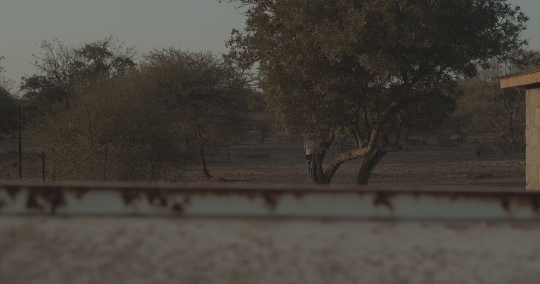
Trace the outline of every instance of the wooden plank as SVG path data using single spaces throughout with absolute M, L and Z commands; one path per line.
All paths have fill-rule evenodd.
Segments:
M 519 75 L 511 76 L 500 78 L 500 84 L 501 88 L 520 87 L 524 87 L 526 88 L 536 84 L 540 83 L 540 71 L 536 71 L 531 73 Z

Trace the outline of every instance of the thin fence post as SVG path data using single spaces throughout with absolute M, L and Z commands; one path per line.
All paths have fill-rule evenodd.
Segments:
M 18 151 L 19 171 L 19 179 L 22 180 L 22 144 L 21 139 L 22 141 L 21 128 L 21 109 L 19 104 L 17 107 L 18 128 Z

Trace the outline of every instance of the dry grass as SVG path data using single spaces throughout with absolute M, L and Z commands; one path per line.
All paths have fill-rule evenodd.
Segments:
M 463 144 L 451 147 L 430 143 L 426 145 L 407 145 L 403 151 L 386 155 L 374 171 L 370 180 L 370 185 L 439 186 L 494 186 L 517 190 L 525 188 L 525 154 L 520 154 L 489 156 L 476 156 L 476 144 Z M 199 183 L 216 182 L 262 184 L 311 184 L 301 141 L 288 138 L 281 134 L 272 134 L 263 145 L 258 140 L 258 132 L 253 132 L 242 142 L 228 148 L 229 155 L 225 150 L 208 158 L 208 167 L 214 179 L 205 179 L 197 163 L 176 174 L 171 173 L 171 179 L 183 182 L 194 182 Z M 17 159 L 17 144 L 8 138 L 0 142 L 0 179 L 4 179 L 8 176 L 14 179 L 18 176 Z M 40 154 L 34 149 L 29 141 L 23 140 L 23 176 L 25 180 L 41 180 L 41 165 Z M 333 184 L 354 185 L 361 161 L 362 160 L 346 162 L 334 176 Z M 330 153 L 326 161 L 333 157 Z M 51 178 L 47 172 L 47 179 Z
M 516 154 L 478 157 L 476 153 L 476 144 L 462 144 L 450 147 L 431 143 L 425 145 L 406 145 L 404 150 L 400 152 L 387 154 L 374 170 L 370 181 L 370 185 L 404 185 L 408 186 L 447 185 L 499 186 L 514 189 L 521 189 L 525 187 L 525 154 Z M 228 160 L 225 151 L 208 159 L 209 169 L 217 181 L 263 184 L 273 183 L 284 184 L 311 184 L 301 141 L 294 141 L 283 136 L 274 134 L 263 144 L 259 143 L 253 136 L 237 145 L 233 145 L 229 148 L 230 160 Z M 339 169 L 332 183 L 354 185 L 361 160 L 347 162 Z M 180 176 L 180 180 L 188 182 L 206 182 L 196 164 L 186 169 Z M 332 154 L 328 156 L 327 163 L 332 158 Z

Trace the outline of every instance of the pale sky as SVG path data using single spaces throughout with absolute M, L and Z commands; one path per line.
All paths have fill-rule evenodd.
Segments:
M 230 33 L 233 28 L 244 29 L 245 17 L 238 12 L 231 3 L 219 3 L 215 0 L 38 0 L 0 0 L 0 56 L 6 57 L 1 63 L 5 70 L 4 76 L 17 82 L 16 89 L 22 76 L 35 74 L 35 68 L 29 63 L 33 61 L 31 54 L 39 52 L 39 45 L 42 40 L 51 40 L 56 37 L 68 44 L 76 44 L 81 42 L 98 40 L 110 35 L 115 35 L 128 45 L 138 45 L 137 51 L 142 54 L 156 48 L 172 46 L 192 50 L 209 50 L 217 54 L 228 52 L 223 43 L 230 37 Z M 527 31 L 522 35 L 530 41 L 529 49 L 540 50 L 540 0 L 508 0 L 511 4 L 520 6 L 530 18 Z

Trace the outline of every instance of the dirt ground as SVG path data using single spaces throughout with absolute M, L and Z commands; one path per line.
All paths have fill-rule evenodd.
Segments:
M 370 185 L 381 186 L 456 186 L 460 185 L 501 187 L 513 190 L 525 190 L 525 154 L 489 155 L 476 156 L 478 145 L 471 143 L 464 143 L 451 146 L 444 146 L 432 141 L 426 145 L 413 145 L 405 144 L 403 151 L 387 154 L 374 170 L 370 179 Z M 214 178 L 209 180 L 204 177 L 197 163 L 179 173 L 178 180 L 184 182 L 206 183 L 211 182 L 262 184 L 311 184 L 303 149 L 303 141 L 291 139 L 279 133 L 274 133 L 261 144 L 257 132 L 251 132 L 244 140 L 215 155 L 208 157 L 208 167 Z M 0 179 L 14 179 L 18 176 L 17 159 L 17 143 L 5 135 L 0 143 Z M 41 156 L 30 145 L 29 140 L 23 140 L 23 176 L 25 180 L 40 180 Z M 354 185 L 357 172 L 363 160 L 357 160 L 344 163 L 336 173 L 332 185 Z M 327 156 L 328 163 L 335 153 Z M 351 145 L 345 145 L 345 149 L 353 147 Z
M 370 179 L 370 185 L 385 186 L 397 185 L 410 186 L 456 186 L 460 185 L 475 186 L 491 186 L 502 187 L 506 189 L 525 190 L 525 154 L 489 155 L 477 156 L 476 151 L 478 145 L 471 143 L 456 144 L 452 146 L 443 146 L 433 142 L 426 145 L 404 145 L 404 149 L 400 152 L 387 154 L 374 170 Z M 270 183 L 283 184 L 311 184 L 308 172 L 302 141 L 295 141 L 280 134 L 274 134 L 262 144 L 258 140 L 257 133 L 253 132 L 243 141 L 237 145 L 233 145 L 228 149 L 229 155 L 224 151 L 214 156 L 208 158 L 208 166 L 211 173 L 214 177 L 214 182 L 225 182 L 266 184 Z M 338 184 L 355 185 L 357 172 L 363 160 L 357 160 L 344 163 L 337 172 L 332 183 Z M 198 165 L 192 165 L 181 174 L 181 180 L 188 182 L 206 182 Z M 333 155 L 329 154 L 325 161 L 329 162 Z

